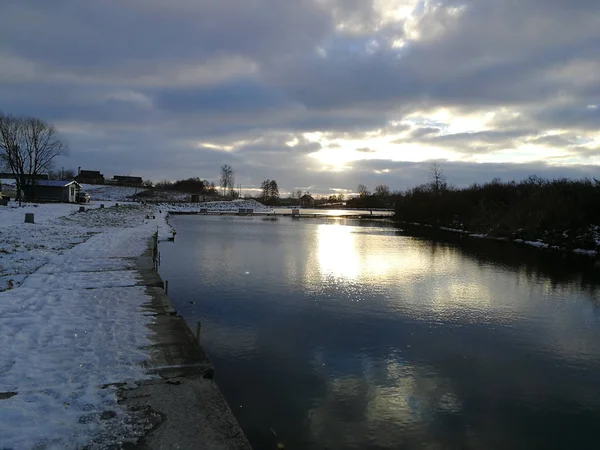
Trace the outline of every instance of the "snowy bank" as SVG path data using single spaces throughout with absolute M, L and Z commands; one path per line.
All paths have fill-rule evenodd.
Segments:
M 169 212 L 200 212 L 201 209 L 205 209 L 210 213 L 237 213 L 241 209 L 252 209 L 256 212 L 260 212 L 265 213 L 274 211 L 273 209 L 262 204 L 255 200 L 235 200 L 231 201 L 220 201 L 196 203 L 179 204 L 177 203 L 160 203 L 158 206 L 163 209 L 165 209 Z
M 132 201 L 135 195 L 139 194 L 146 189 L 141 188 L 120 186 L 102 185 L 82 184 L 82 190 L 88 193 L 93 201 L 106 201 L 121 202 Z
M 420 228 L 436 229 L 442 231 L 464 235 L 472 238 L 483 239 L 487 239 L 505 242 L 510 242 L 537 248 L 556 251 L 569 252 L 581 255 L 595 257 L 600 255 L 599 247 L 600 249 L 600 226 L 590 225 L 584 233 L 573 240 L 575 247 L 577 247 L 577 242 L 595 246 L 597 250 L 588 248 L 573 248 L 573 243 L 569 246 L 552 244 L 547 242 L 543 239 L 532 240 L 513 237 L 500 237 L 483 233 L 474 233 L 464 229 L 439 226 L 434 226 L 430 224 L 422 224 L 414 222 L 397 222 L 398 225 Z M 565 239 L 569 237 L 566 233 L 562 233 Z
M 105 448 L 132 441 L 145 432 L 146 424 L 117 404 L 115 384 L 131 384 L 149 377 L 142 364 L 151 358 L 145 347 L 151 344 L 149 325 L 154 319 L 141 307 L 150 301 L 133 266 L 133 261 L 147 249 L 148 240 L 157 229 L 164 238 L 170 233 L 164 215 L 157 215 L 153 207 L 136 205 L 115 207 L 77 212 L 78 205 L 48 204 L 21 208 L 0 207 L 0 291 L 0 398 L 0 447 L 18 449 L 43 448 Z M 35 224 L 23 224 L 24 212 L 35 212 Z

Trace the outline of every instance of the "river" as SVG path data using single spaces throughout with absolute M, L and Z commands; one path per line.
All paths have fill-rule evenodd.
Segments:
M 176 241 L 161 244 L 161 276 L 169 282 L 169 295 L 178 310 L 194 328 L 198 320 L 202 321 L 203 345 L 214 362 L 217 383 L 255 449 L 275 449 L 280 442 L 288 449 L 600 449 L 600 276 L 595 261 L 483 240 L 408 235 L 389 224 L 343 219 L 307 219 L 216 216 L 177 216 L 170 219 L 177 232 Z

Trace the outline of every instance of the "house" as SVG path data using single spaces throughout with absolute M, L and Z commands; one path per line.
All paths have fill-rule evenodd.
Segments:
M 104 184 L 104 175 L 98 171 L 88 170 L 83 170 L 79 169 L 79 172 L 75 179 L 78 183 L 95 184 Z
M 81 186 L 78 182 L 74 181 L 46 180 L 40 180 L 32 187 L 34 199 L 40 201 L 75 203 L 77 193 L 81 190 Z
M 141 187 L 143 181 L 141 177 L 131 176 L 123 176 L 115 175 L 113 178 L 115 184 L 122 186 Z
M 300 206 L 303 207 L 314 207 L 315 203 L 314 199 L 311 195 L 307 194 L 306 194 L 301 197 L 300 198 Z

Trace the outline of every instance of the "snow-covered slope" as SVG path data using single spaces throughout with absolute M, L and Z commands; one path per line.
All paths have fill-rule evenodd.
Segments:
M 213 202 L 193 203 L 182 204 L 172 203 L 162 203 L 158 205 L 170 212 L 197 212 L 201 209 L 207 209 L 208 212 L 238 212 L 239 209 L 252 209 L 256 212 L 268 212 L 272 211 L 272 208 L 266 206 L 255 200 L 249 200 L 217 201 Z
M 140 188 L 119 186 L 103 185 L 82 184 L 82 190 L 86 192 L 90 195 L 92 201 L 113 201 L 118 202 L 133 201 L 133 196 L 137 193 L 141 193 L 144 189 Z

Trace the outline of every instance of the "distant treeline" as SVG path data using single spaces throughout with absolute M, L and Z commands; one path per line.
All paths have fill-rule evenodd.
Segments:
M 551 245 L 592 249 L 596 249 L 596 225 L 600 225 L 600 181 L 595 179 L 571 180 L 565 179 L 549 180 L 534 176 L 520 182 L 502 182 L 496 179 L 486 184 L 477 184 L 461 189 L 452 188 L 442 184 L 431 183 L 414 188 L 395 196 L 395 219 L 400 222 L 414 222 L 436 226 L 442 226 L 486 234 L 492 237 L 532 240 L 540 239 Z
M 183 192 L 188 193 L 192 193 L 216 195 L 218 192 L 214 183 L 210 183 L 206 180 L 197 177 L 195 178 L 189 178 L 172 182 L 167 180 L 156 183 L 154 187 L 162 190 Z

